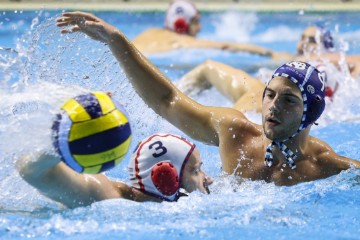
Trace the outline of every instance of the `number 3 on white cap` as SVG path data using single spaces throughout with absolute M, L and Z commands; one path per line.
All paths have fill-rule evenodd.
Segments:
M 164 147 L 162 142 L 161 141 L 157 141 L 155 142 L 150 145 L 149 146 L 149 150 L 154 148 L 156 152 L 151 155 L 156 158 L 161 156 L 167 153 L 167 149 Z

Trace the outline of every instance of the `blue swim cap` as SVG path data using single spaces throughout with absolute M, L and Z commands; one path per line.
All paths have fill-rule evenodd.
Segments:
M 301 123 L 297 131 L 290 137 L 281 141 L 274 141 L 268 146 L 265 158 L 265 162 L 267 166 L 272 166 L 272 149 L 274 146 L 278 146 L 285 156 L 290 167 L 295 169 L 295 162 L 296 156 L 291 150 L 287 148 L 284 142 L 294 137 L 301 131 L 311 124 L 313 124 L 322 114 L 325 108 L 325 78 L 316 68 L 307 63 L 294 61 L 287 63 L 276 69 L 271 79 L 268 83 L 274 78 L 279 76 L 287 78 L 297 85 L 301 92 L 304 105 L 304 109 Z
M 333 49 L 334 47 L 334 40 L 332 34 L 329 30 L 323 29 L 323 43 L 325 48 L 328 49 Z
M 289 79 L 297 85 L 300 90 L 302 94 L 304 105 L 304 111 L 302 121 L 298 131 L 300 131 L 316 121 L 321 115 L 324 110 L 325 106 L 325 79 L 323 74 L 319 72 L 316 68 L 307 63 L 303 62 L 289 62 L 276 69 L 272 77 L 272 79 L 278 76 L 285 77 Z
M 322 42 L 325 48 L 325 49 L 330 50 L 334 48 L 335 44 L 334 45 L 334 40 L 332 32 L 324 27 L 325 26 L 320 25 L 316 25 L 317 29 L 320 31 L 321 35 Z

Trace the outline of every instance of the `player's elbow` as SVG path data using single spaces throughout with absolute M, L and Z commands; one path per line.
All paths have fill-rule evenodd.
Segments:
M 19 157 L 19 158 L 16 162 L 15 166 L 20 176 L 26 181 L 32 181 L 30 180 L 34 177 L 35 173 L 29 165 L 30 165 L 31 161 L 31 157 L 28 155 L 23 155 Z

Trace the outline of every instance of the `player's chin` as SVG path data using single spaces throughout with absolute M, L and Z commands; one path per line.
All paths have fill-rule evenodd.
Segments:
M 274 140 L 274 136 L 277 134 L 273 133 L 275 132 L 270 129 L 265 128 L 264 131 L 265 136 L 269 139 L 272 140 Z

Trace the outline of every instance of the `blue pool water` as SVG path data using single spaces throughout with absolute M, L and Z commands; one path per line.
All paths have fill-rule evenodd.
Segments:
M 280 187 L 259 181 L 246 181 L 239 186 L 232 176 L 223 176 L 217 148 L 198 143 L 204 162 L 204 168 L 215 180 L 211 187 L 212 195 L 205 195 L 195 192 L 175 203 L 138 203 L 120 199 L 110 200 L 71 210 L 65 209 L 44 197 L 21 179 L 15 169 L 16 156 L 39 149 L 51 147 L 49 130 L 54 114 L 65 99 L 73 96 L 86 89 L 91 90 L 112 91 L 116 99 L 123 103 L 129 111 L 134 132 L 132 147 L 145 136 L 158 131 L 182 134 L 178 130 L 154 114 L 134 92 L 115 60 L 106 47 L 85 37 L 79 33 L 62 36 L 54 25 L 54 18 L 60 13 L 55 11 L 23 12 L 1 12 L 0 17 L 1 46 L 16 50 L 0 50 L 0 187 L 0 239 L 18 239 L 22 238 L 39 239 L 55 238 L 68 239 L 272 239 L 360 239 L 360 171 L 351 169 L 329 178 L 290 187 Z M 360 32 L 360 15 L 356 13 L 332 13 L 314 14 L 298 12 L 288 13 L 253 13 L 224 12 L 220 13 L 205 13 L 202 18 L 203 30 L 199 37 L 220 40 L 252 42 L 270 48 L 294 53 L 297 40 L 305 26 L 315 23 L 322 24 L 335 31 L 338 38 L 337 48 L 353 54 L 359 54 Z M 312 134 L 325 140 L 340 154 L 360 160 L 360 143 L 359 82 L 345 78 L 339 94 L 327 108 L 317 127 L 313 127 Z M 175 82 L 192 67 L 208 58 L 224 62 L 256 74 L 260 66 L 273 67 L 267 58 L 245 54 L 226 53 L 215 50 L 205 51 L 193 49 L 148 56 L 165 74 Z M 119 28 L 131 39 L 147 28 L 154 26 L 162 27 L 163 13 L 135 13 L 99 12 L 95 14 Z M 230 102 L 214 90 L 210 88 L 194 98 L 207 105 L 231 106 Z M 127 182 L 127 159 L 106 174 L 110 177 Z M 259 122 L 260 117 L 255 114 L 249 114 L 249 118 Z

